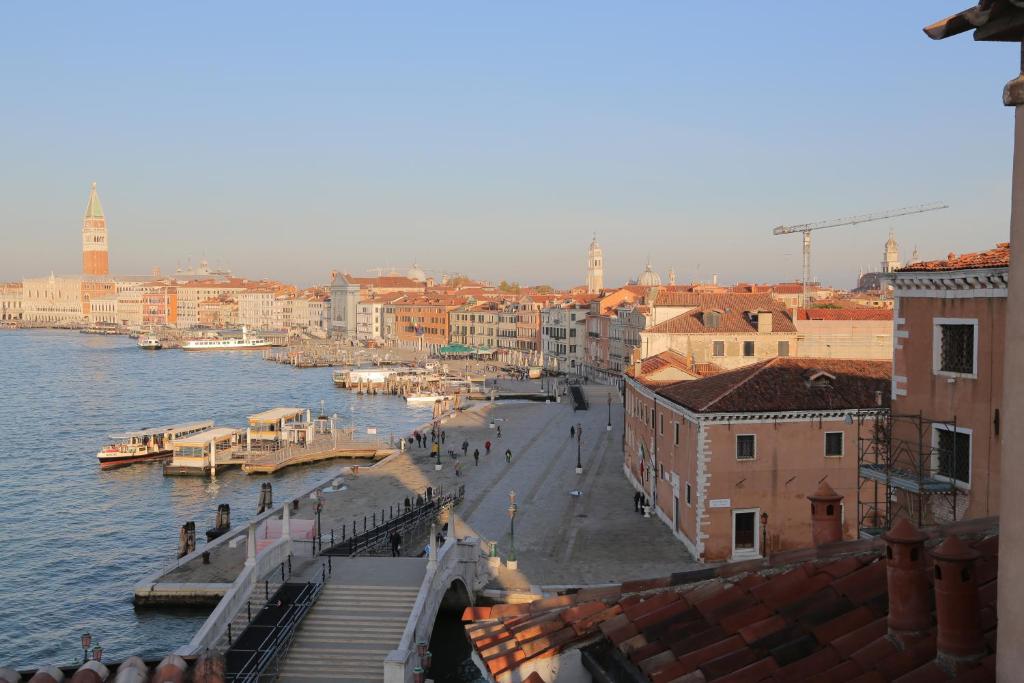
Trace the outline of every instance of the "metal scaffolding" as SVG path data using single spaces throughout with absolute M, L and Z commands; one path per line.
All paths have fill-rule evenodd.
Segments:
M 878 411 L 870 415 L 858 416 L 858 480 L 857 497 L 858 531 L 861 538 L 875 537 L 889 529 L 897 517 L 905 516 L 919 526 L 955 521 L 958 516 L 958 488 L 955 478 L 947 475 L 958 471 L 958 459 L 970 455 L 957 453 L 957 438 L 953 439 L 952 449 L 942 449 L 934 427 L 956 433 L 956 418 L 936 421 L 921 414 L 905 415 L 893 414 L 889 411 Z

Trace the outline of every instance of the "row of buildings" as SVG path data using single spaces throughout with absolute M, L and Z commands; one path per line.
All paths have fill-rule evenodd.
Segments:
M 853 329 L 874 321 L 848 319 L 841 309 L 812 309 L 792 315 L 769 302 L 746 308 L 703 304 L 640 333 L 642 355 L 625 372 L 624 472 L 657 516 L 694 555 L 705 561 L 738 560 L 805 545 L 810 531 L 807 492 L 828 484 L 821 499 L 811 498 L 819 513 L 837 516 L 845 538 L 876 536 L 904 516 L 920 526 L 999 514 L 1000 443 L 1002 386 L 1010 245 L 1002 243 L 992 250 L 933 261 L 916 261 L 887 274 L 893 294 L 890 359 L 874 358 L 883 340 L 863 338 Z M 720 345 L 716 335 L 706 338 L 708 325 L 736 332 Z M 658 340 L 669 331 L 699 336 L 684 343 Z M 838 320 L 843 324 L 823 334 L 813 331 Z M 807 353 L 783 353 L 784 344 Z

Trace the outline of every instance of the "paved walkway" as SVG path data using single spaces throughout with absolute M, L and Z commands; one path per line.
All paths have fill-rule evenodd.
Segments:
M 338 681 L 383 681 L 383 662 L 387 655 L 398 646 L 425 573 L 426 559 L 389 558 L 352 558 L 336 559 L 333 563 L 333 571 L 316 603 L 301 623 L 291 647 L 281 664 L 278 680 L 287 683 L 318 683 L 325 680 Z

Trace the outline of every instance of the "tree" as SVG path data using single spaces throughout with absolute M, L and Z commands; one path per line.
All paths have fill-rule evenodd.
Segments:
M 518 293 L 521 288 L 518 282 L 512 282 L 510 283 L 504 280 L 499 283 L 498 290 L 507 293 Z
M 545 284 L 546 285 L 539 285 L 532 288 L 538 294 L 545 295 L 553 293 L 554 291 L 553 287 Z

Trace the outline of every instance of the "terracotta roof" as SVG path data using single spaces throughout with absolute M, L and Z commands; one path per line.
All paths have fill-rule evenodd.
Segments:
M 797 311 L 799 320 L 893 320 L 893 313 L 892 309 L 868 308 L 814 308 L 810 309 L 801 309 Z
M 1009 242 L 997 243 L 996 248 L 981 252 L 960 254 L 949 253 L 946 259 L 920 262 L 906 265 L 896 272 L 938 271 L 948 271 L 987 268 L 1009 267 L 1010 247 Z
M 659 390 L 658 394 L 692 411 L 704 413 L 731 412 L 769 412 L 815 410 L 837 410 L 855 408 L 874 408 L 877 404 L 877 395 L 880 391 L 884 405 L 888 405 L 891 362 L 885 361 L 778 357 L 698 380 L 678 382 Z
M 659 293 L 653 306 L 693 306 L 693 309 L 650 328 L 647 333 L 692 334 L 733 333 L 756 334 L 757 328 L 748 312 L 768 311 L 773 314 L 773 333 L 795 332 L 796 328 L 784 305 L 769 294 L 704 294 L 688 292 Z M 712 327 L 707 325 L 708 320 L 705 313 L 717 310 L 721 315 L 717 325 Z
M 407 277 L 401 276 L 361 277 L 356 277 L 346 273 L 344 275 L 345 279 L 348 283 L 368 287 L 391 288 L 406 288 L 412 290 L 423 289 L 423 283 L 411 279 Z
M 194 683 L 222 683 L 225 679 L 225 659 L 218 655 L 205 655 L 198 658 L 184 658 L 172 654 L 158 661 L 146 661 L 139 657 L 132 656 L 118 664 L 112 663 L 106 664 L 94 660 L 84 664 L 71 666 L 49 666 L 22 672 L 0 667 L 0 683 L 17 683 L 32 680 L 41 683 L 58 683 L 63 680 L 86 681 L 112 681 L 116 680 L 133 681 L 190 681 Z
M 647 376 L 668 368 L 673 368 L 688 374 L 694 378 L 705 377 L 720 373 L 723 369 L 712 363 L 695 363 L 691 358 L 672 350 L 667 350 L 642 360 L 640 370 L 641 382 Z M 634 376 L 632 364 L 625 373 L 629 376 Z M 659 385 L 665 382 L 654 382 Z M 674 383 L 676 379 L 669 382 Z
M 493 677 L 576 646 L 582 649 L 610 680 L 646 680 L 655 683 L 717 681 L 721 683 L 812 681 L 944 681 L 953 679 L 936 662 L 936 621 L 919 638 L 902 645 L 888 635 L 887 618 L 889 599 L 882 539 L 848 541 L 773 555 L 769 560 L 760 559 L 686 571 L 659 578 L 578 590 L 528 603 L 467 609 L 462 618 L 472 645 Z M 988 652 L 980 661 L 964 663 L 957 680 L 994 680 L 998 551 L 997 519 L 987 518 L 924 531 L 930 548 L 942 538 L 961 538 L 978 556 L 974 568 L 979 597 L 978 616 Z M 926 552 L 924 574 L 932 582 L 932 552 Z M 953 542 L 954 550 L 970 553 Z

